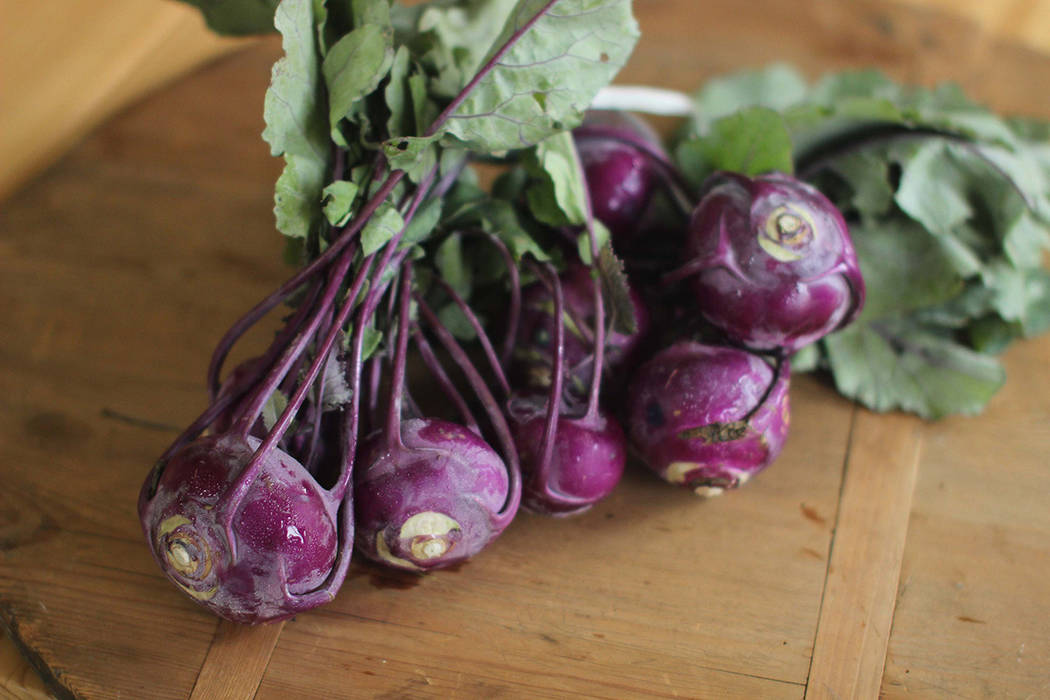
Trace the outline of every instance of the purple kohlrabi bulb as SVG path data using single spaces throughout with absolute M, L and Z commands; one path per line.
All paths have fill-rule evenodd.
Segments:
M 533 512 L 555 516 L 566 516 L 584 512 L 611 493 L 622 477 L 626 460 L 626 439 L 619 423 L 600 409 L 593 419 L 587 415 L 576 418 L 564 415 L 558 417 L 556 431 L 549 463 L 543 464 L 543 454 L 546 420 L 546 405 L 530 399 L 514 399 L 508 404 L 514 438 L 521 460 L 523 476 L 522 506 Z
M 739 349 L 682 341 L 660 352 L 639 368 L 630 389 L 627 422 L 631 443 L 648 467 L 669 482 L 685 486 L 704 496 L 718 495 L 724 490 L 738 487 L 767 466 L 779 455 L 787 436 L 789 419 L 787 360 L 783 360 L 779 372 L 760 356 Z
M 201 438 L 182 448 L 152 472 L 141 489 L 138 508 L 142 526 L 154 557 L 169 579 L 194 600 L 223 618 L 250 624 L 282 619 L 330 600 L 330 596 L 307 596 L 327 582 L 338 551 L 337 511 L 340 504 L 323 491 L 296 460 L 276 448 L 268 454 L 242 500 L 231 503 L 232 485 L 252 458 L 260 441 L 233 434 L 220 434 Z M 223 523 L 228 519 L 233 537 L 231 541 Z
M 520 494 L 511 492 L 507 467 L 501 457 L 480 436 L 463 426 L 439 419 L 410 419 L 401 422 L 401 442 L 392 444 L 385 434 L 376 435 L 362 450 L 354 487 L 357 538 L 356 547 L 368 558 L 391 567 L 419 572 L 445 567 L 472 557 L 502 532 L 512 517 Z
M 860 311 L 864 298 L 864 284 L 846 223 L 837 208 L 815 188 L 786 174 L 773 173 L 752 178 L 730 173 L 714 175 L 688 226 L 687 250 L 698 311 L 734 341 L 755 349 L 783 348 L 790 353 L 849 323 Z

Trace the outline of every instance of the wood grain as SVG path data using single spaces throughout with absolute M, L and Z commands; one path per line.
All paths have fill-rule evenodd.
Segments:
M 1050 337 L 1015 345 L 1005 356 L 1009 382 L 979 419 L 954 418 L 927 428 L 904 561 L 883 686 L 885 696 L 1050 698 L 1050 693 L 1050 428 Z
M 921 421 L 909 415 L 879 415 L 860 409 L 852 432 L 849 454 L 840 501 L 806 693 L 806 698 L 869 698 L 878 695 L 882 677 L 919 460 Z
M 1005 357 L 1011 381 L 985 417 L 918 426 L 911 418 L 860 413 L 814 377 L 794 379 L 792 436 L 779 462 L 742 491 L 708 503 L 667 487 L 634 465 L 611 499 L 580 519 L 557 521 L 522 515 L 487 553 L 457 571 L 409 579 L 357 563 L 334 603 L 271 629 L 236 631 L 193 605 L 165 580 L 143 547 L 133 503 L 147 466 L 204 402 L 203 377 L 210 348 L 229 323 L 286 275 L 271 217 L 272 189 L 279 167 L 260 140 L 262 97 L 278 45 L 268 39 L 192 75 L 111 120 L 5 203 L 0 227 L 0 531 L 0 621 L 62 698 L 187 697 L 255 692 L 256 698 L 375 697 L 802 697 L 806 694 L 1041 697 L 1050 681 L 1048 561 L 1049 339 L 1020 344 Z M 898 79 L 927 82 L 953 77 L 998 109 L 1050 116 L 1042 85 L 1050 84 L 1050 59 L 1026 46 L 1009 45 L 959 16 L 874 2 L 712 0 L 702 5 L 684 0 L 637 0 L 644 39 L 622 80 L 690 89 L 717 72 L 777 60 L 791 61 L 812 75 L 834 68 L 877 64 Z M 809 32 L 790 31 L 802 11 L 811 20 Z M 920 432 L 923 446 L 920 461 L 908 461 Z M 957 51 L 977 40 L 982 48 L 978 57 Z M 250 336 L 239 353 L 248 353 L 263 334 Z
M 278 638 L 284 626 L 283 622 L 253 627 L 222 621 L 218 627 L 191 694 L 191 700 L 208 700 L 212 698 L 254 698 L 260 681 L 269 662 Z

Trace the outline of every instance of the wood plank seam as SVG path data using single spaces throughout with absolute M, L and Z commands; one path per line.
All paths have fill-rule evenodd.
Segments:
M 922 442 L 921 421 L 913 416 L 900 414 L 880 415 L 858 408 L 852 425 L 818 621 L 806 687 L 806 698 L 849 697 L 876 698 L 881 688 L 896 602 Z
M 835 542 L 842 505 L 842 499 L 849 463 L 849 457 L 852 451 L 854 435 L 859 407 L 855 404 L 851 412 L 845 451 L 843 455 L 839 490 L 828 549 L 828 553 L 825 568 L 825 574 L 818 609 L 818 621 L 814 631 L 813 645 L 810 657 L 810 663 L 804 685 L 805 689 L 804 695 L 808 695 L 810 679 L 813 669 L 813 652 L 816 648 L 817 638 L 820 631 L 820 623 L 823 612 L 832 559 L 835 547 Z
M 55 672 L 45 661 L 41 655 L 22 639 L 19 629 L 18 622 L 8 605 L 0 605 L 0 627 L 2 631 L 15 646 L 19 652 L 37 674 L 49 692 L 60 700 L 76 700 L 78 696 L 68 687 L 62 684 Z
M 285 623 L 279 622 L 251 627 L 221 619 L 218 623 L 190 696 L 191 700 L 254 698 L 258 691 Z

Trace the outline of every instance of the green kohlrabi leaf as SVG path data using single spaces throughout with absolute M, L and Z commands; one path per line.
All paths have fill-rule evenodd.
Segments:
M 461 308 L 456 303 L 449 303 L 438 310 L 438 318 L 450 333 L 458 339 L 467 342 L 474 340 L 477 336 L 475 329 Z
M 915 310 L 947 302 L 962 290 L 963 280 L 950 257 L 934 236 L 919 224 L 904 218 L 864 220 L 849 227 L 866 287 L 866 296 L 862 317 L 871 320 L 887 316 L 895 316 Z
M 705 149 L 708 160 L 715 169 L 732 171 L 751 176 L 774 171 L 793 173 L 792 146 L 791 139 L 783 120 L 776 111 L 763 107 L 754 107 L 720 119 L 713 124 L 710 136 L 705 139 Z
M 1004 370 L 995 358 L 971 350 L 943 336 L 906 321 L 886 321 L 869 324 L 857 324 L 825 338 L 824 342 L 837 388 L 844 394 L 877 411 L 904 409 L 929 419 L 939 418 L 952 413 L 978 414 L 1005 380 Z
M 478 150 L 496 152 L 529 147 L 560 130 L 577 125 L 599 89 L 608 83 L 627 60 L 639 35 L 638 26 L 632 15 L 629 0 L 557 0 L 548 10 L 549 0 L 519 0 L 503 30 L 484 59 L 479 79 L 455 107 L 442 127 L 443 131 Z M 494 63 L 488 71 L 483 68 L 491 59 Z
M 437 137 L 423 137 L 405 136 L 389 139 L 382 144 L 383 151 L 387 158 L 388 163 L 393 170 L 404 170 L 413 181 L 418 183 L 437 163 L 438 156 Z
M 418 32 L 432 32 L 437 44 L 449 52 L 448 62 L 445 67 L 446 71 L 453 74 L 444 79 L 454 92 L 458 92 L 481 66 L 491 46 L 492 40 L 506 24 L 517 0 L 460 0 L 454 3 L 432 3 L 423 9 L 418 22 Z
M 340 120 L 347 116 L 351 108 L 356 102 L 373 92 L 389 71 L 394 57 L 392 45 L 393 31 L 389 25 L 363 24 L 339 39 L 329 50 L 323 61 L 323 73 L 328 89 L 329 117 L 331 128 L 335 130 Z
M 602 282 L 603 295 L 607 303 L 606 312 L 612 320 L 612 326 L 615 331 L 626 334 L 634 334 L 638 329 L 638 324 L 627 278 L 622 261 L 615 256 L 611 245 L 607 244 L 600 249 L 597 268 Z
M 438 198 L 432 198 L 424 202 L 418 209 L 408 225 L 403 236 L 401 245 L 406 246 L 420 243 L 429 237 L 439 222 L 441 217 L 444 201 Z
M 416 129 L 413 117 L 411 97 L 407 84 L 408 77 L 412 69 L 411 53 L 406 46 L 399 46 L 395 53 L 389 73 L 390 79 L 384 91 L 385 102 L 390 113 L 387 122 L 387 132 L 391 136 L 413 135 Z
M 858 212 L 864 212 L 867 216 L 884 214 L 890 209 L 894 199 L 894 190 L 890 182 L 889 165 L 884 156 L 878 153 L 868 152 L 858 152 L 843 156 L 830 164 L 830 169 L 845 181 L 852 190 L 851 205 Z
M 353 212 L 353 205 L 359 191 L 359 187 L 355 182 L 339 180 L 329 184 L 323 191 L 323 211 L 329 223 L 333 226 L 344 226 L 350 218 Z
M 330 148 L 313 4 L 310 0 L 284 0 L 276 12 L 275 23 L 283 38 L 284 56 L 274 66 L 270 86 L 266 94 L 264 106 L 265 129 L 262 137 L 270 144 L 272 155 L 284 155 L 286 166 L 276 185 L 275 196 L 275 212 L 278 230 L 290 237 L 306 237 L 311 229 L 323 221 L 321 195 L 327 174 Z
M 939 140 L 930 140 L 919 145 L 912 156 L 904 165 L 895 200 L 899 207 L 938 239 L 950 255 L 959 273 L 966 276 L 978 273 L 981 267 L 981 255 L 957 236 L 961 226 L 974 215 L 974 209 L 967 195 L 968 189 L 965 173 L 961 171 L 947 149 L 949 145 Z
M 561 132 L 542 141 L 531 151 L 525 161 L 526 168 L 533 180 L 526 193 L 530 209 L 537 220 L 550 226 L 581 225 L 586 221 L 587 201 L 588 192 L 571 133 Z
M 447 237 L 437 249 L 434 262 L 441 277 L 447 283 L 462 297 L 468 298 L 472 285 L 472 281 L 470 268 L 463 254 L 462 238 L 458 233 Z
M 261 418 L 265 429 L 270 430 L 276 423 L 282 413 L 288 405 L 288 397 L 280 391 L 274 391 L 267 399 L 263 407 L 261 414 Z
M 274 16 L 279 0 L 181 0 L 195 6 L 201 11 L 209 28 L 217 33 L 227 35 L 245 35 L 269 33 L 274 31 Z
M 361 231 L 361 240 L 362 254 L 367 256 L 377 251 L 393 238 L 402 232 L 405 227 L 405 223 L 397 208 L 389 202 L 383 202 L 376 211 Z
M 589 228 L 582 233 L 577 238 L 577 252 L 582 262 L 586 265 L 590 265 L 593 261 L 591 234 L 593 233 L 594 240 L 593 245 L 593 249 L 600 251 L 610 243 L 611 238 L 611 234 L 608 228 L 598 219 L 593 219 Z
M 678 146 L 676 155 L 682 171 L 695 187 L 699 187 L 710 174 L 717 170 L 727 170 L 751 176 L 773 171 L 792 173 L 794 165 L 791 136 L 781 115 L 767 107 L 749 107 L 716 120 L 704 134 L 684 141 Z
M 443 225 L 450 229 L 478 228 L 497 237 L 506 245 L 516 261 L 520 262 L 525 255 L 530 255 L 541 261 L 549 260 L 550 256 L 536 241 L 522 224 L 515 207 L 511 202 L 490 196 L 478 187 L 460 182 L 454 187 L 446 199 Z
M 694 98 L 696 113 L 696 120 L 702 131 L 713 121 L 749 107 L 766 107 L 781 111 L 805 98 L 809 89 L 804 77 L 794 68 L 785 64 L 774 64 L 763 69 L 743 71 L 707 82 Z

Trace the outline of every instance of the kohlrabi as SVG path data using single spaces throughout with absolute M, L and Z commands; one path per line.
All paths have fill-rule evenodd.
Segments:
M 384 427 L 361 449 L 354 488 L 358 550 L 373 560 L 392 567 L 419 572 L 442 568 L 474 556 L 498 536 L 514 517 L 521 497 L 516 455 L 509 453 L 510 466 L 478 433 L 474 419 L 469 420 L 473 429 L 440 418 L 402 418 L 407 356 L 411 329 L 412 275 L 409 264 L 402 268 L 397 315 L 397 344 L 391 372 L 391 393 Z M 421 299 L 415 299 L 419 309 L 443 345 L 469 377 L 483 404 L 489 409 L 487 417 L 506 448 L 512 448 L 506 426 L 492 396 L 454 339 Z M 470 412 L 462 398 L 458 405 Z
M 661 351 L 640 367 L 632 382 L 628 400 L 627 419 L 630 442 L 646 465 L 667 481 L 690 488 L 700 495 L 711 496 L 739 486 L 770 464 L 779 455 L 787 435 L 789 422 L 788 383 L 789 368 L 787 359 L 768 360 L 760 355 L 737 348 L 707 345 L 691 341 L 681 341 Z
M 139 500 L 140 517 L 151 551 L 167 577 L 192 598 L 220 616 L 237 622 L 254 623 L 282 619 L 327 600 L 309 594 L 322 588 L 332 572 L 338 550 L 338 502 L 320 488 L 298 461 L 277 448 L 267 454 L 243 498 L 235 500 L 226 498 L 254 456 L 260 440 L 229 433 L 200 438 L 179 449 L 144 485 Z
M 560 278 L 548 268 L 546 278 L 540 283 L 546 286 L 554 304 L 550 313 L 553 329 L 549 340 L 550 380 L 545 403 L 536 395 L 515 396 L 508 403 L 508 412 L 523 471 L 523 505 L 531 511 L 548 515 L 563 516 L 583 512 L 611 493 L 621 478 L 626 460 L 626 441 L 619 424 L 600 407 L 598 400 L 604 351 L 599 337 L 591 340 L 589 389 L 586 406 L 582 408 L 572 395 L 563 395 L 563 381 L 566 375 L 566 345 L 565 300 Z M 593 315 L 601 319 L 599 301 Z
M 672 275 L 689 276 L 696 309 L 734 342 L 755 349 L 783 348 L 790 353 L 849 323 L 861 311 L 865 287 L 846 223 L 836 207 L 815 188 L 788 175 L 774 173 L 750 178 L 730 172 L 713 175 L 690 221 L 686 242 L 687 263 Z

